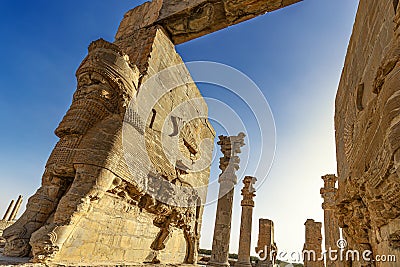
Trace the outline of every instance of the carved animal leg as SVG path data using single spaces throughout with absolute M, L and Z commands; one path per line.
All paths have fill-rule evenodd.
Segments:
M 160 263 L 160 261 L 157 257 L 160 251 L 164 249 L 167 242 L 170 238 L 172 234 L 172 232 L 169 226 L 161 228 L 156 238 L 151 245 L 152 252 L 147 256 L 144 262 L 145 263 L 151 263 L 156 264 Z
M 197 262 L 198 246 L 198 239 L 195 234 L 194 232 L 190 231 L 190 229 L 185 228 L 184 231 L 184 235 L 186 242 L 186 253 L 184 261 L 184 263 L 190 264 L 194 264 Z
M 170 239 L 172 232 L 169 226 L 164 228 L 161 228 L 156 238 L 151 245 L 151 249 L 156 250 L 161 250 L 165 249 L 166 244 L 169 239 Z
M 58 206 L 54 214 L 53 220 L 41 228 L 33 234 L 30 243 L 34 257 L 34 261 L 39 262 L 43 262 L 54 257 L 61 248 L 64 243 L 70 235 L 73 229 L 81 217 L 89 210 L 91 202 L 100 199 L 111 186 L 114 176 L 110 171 L 96 166 L 80 164 L 76 166 L 76 176 L 70 188 L 60 201 Z
M 186 242 L 186 253 L 184 263 L 191 264 L 195 264 L 197 263 L 198 253 L 199 244 L 201 217 L 200 219 L 200 215 L 202 212 L 203 207 L 201 205 L 200 199 L 198 199 L 195 214 L 196 218 L 194 222 L 191 223 L 191 224 L 184 227 L 184 235 Z
M 31 249 L 29 241 L 33 232 L 34 232 L 44 225 L 57 206 L 60 199 L 65 192 L 68 185 L 68 179 L 64 177 L 62 178 L 52 175 L 47 169 L 42 178 L 42 185 L 34 195 L 29 198 L 26 210 L 20 218 L 11 226 L 4 231 L 3 236 L 7 241 L 4 252 L 5 255 L 15 257 L 20 257 L 29 256 Z

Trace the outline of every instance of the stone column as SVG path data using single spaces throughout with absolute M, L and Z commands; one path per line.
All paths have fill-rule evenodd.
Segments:
M 334 174 L 326 175 L 321 177 L 324 181 L 324 187 L 320 191 L 321 195 L 324 200 L 322 207 L 324 211 L 324 219 L 325 241 L 325 251 L 339 250 L 337 243 L 340 238 L 340 231 L 339 227 L 338 222 L 335 216 L 335 211 L 336 207 L 335 200 L 337 190 L 335 187 L 336 182 L 338 178 Z M 330 260 L 330 257 L 327 256 L 326 267 L 331 267 L 338 266 L 339 262 Z
M 13 210 L 9 218 L 9 221 L 14 221 L 16 217 L 21 205 L 23 200 L 21 194 L 18 198 Z
M 240 158 L 236 155 L 241 152 L 241 147 L 245 145 L 244 142 L 245 133 L 241 133 L 237 136 L 219 136 L 220 141 L 218 143 L 221 147 L 221 151 L 225 157 L 220 157 L 220 164 L 219 168 L 222 170 L 218 182 L 220 183 L 219 196 L 217 207 L 213 240 L 211 257 L 208 265 L 212 266 L 223 267 L 229 266 L 228 258 L 230 238 L 232 214 L 232 209 L 234 189 L 235 184 L 237 184 L 237 178 L 235 173 L 239 168 Z
M 321 232 L 322 224 L 321 222 L 316 222 L 312 219 L 308 219 L 305 224 L 305 242 L 303 250 L 304 267 L 324 267 L 324 261 L 322 255 L 322 236 Z
M 246 176 L 243 180 L 244 186 L 242 190 L 242 194 L 243 198 L 241 202 L 242 210 L 241 219 L 240 234 L 238 256 L 238 260 L 235 266 L 240 267 L 251 267 L 250 253 L 251 245 L 252 218 L 254 203 L 255 190 L 253 186 L 257 180 L 256 178 L 250 176 Z
M 260 256 L 260 260 L 258 264 L 259 267 L 272 267 L 275 263 L 275 258 L 277 253 L 277 249 L 276 245 L 274 241 L 274 224 L 272 220 L 266 219 L 259 219 L 259 230 L 258 241 L 256 249 L 256 253 Z
M 11 212 L 11 210 L 14 204 L 14 200 L 12 200 L 6 211 L 6 212 L 2 220 L 7 220 L 7 219 L 9 216 Z

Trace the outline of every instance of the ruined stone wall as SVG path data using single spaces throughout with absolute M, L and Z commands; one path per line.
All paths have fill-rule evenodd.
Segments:
M 257 246 L 255 249 L 257 254 L 262 258 L 265 258 L 264 262 L 260 260 L 258 263 L 258 266 L 265 267 L 269 267 L 274 265 L 278 249 L 274 237 L 274 224 L 272 220 L 267 219 L 263 219 L 259 218 L 259 230 Z
M 303 249 L 303 257 L 305 267 L 324 267 L 324 261 L 322 255 L 322 232 L 321 234 L 322 222 L 316 222 L 312 219 L 308 219 L 305 223 L 305 241 Z
M 337 155 L 339 183 L 337 201 L 338 209 L 336 213 L 345 236 L 348 240 L 348 248 L 362 250 L 371 249 L 374 255 L 396 255 L 400 260 L 400 179 L 400 36 L 399 26 L 400 22 L 400 8 L 397 1 L 387 0 L 375 1 L 361 0 L 358 11 L 336 99 L 335 127 L 336 131 Z M 353 266 L 361 266 L 367 263 L 359 262 L 353 262 Z M 387 266 L 397 266 L 396 263 L 383 263 Z M 378 261 L 375 266 L 381 266 Z
M 61 264 L 78 264 L 87 263 L 92 265 L 101 264 L 106 265 L 112 263 L 116 264 L 137 263 L 142 263 L 152 250 L 150 248 L 155 236 L 159 233 L 159 228 L 153 225 L 155 215 L 140 211 L 139 207 L 130 205 L 124 201 L 108 193 L 97 203 L 93 205 L 93 210 L 81 219 L 75 227 L 74 231 L 63 247 L 60 253 L 54 258 L 54 262 Z M 166 247 L 159 256 L 160 262 L 177 263 L 183 263 L 185 256 L 185 244 L 182 230 L 178 229 L 174 229 L 171 237 L 166 244 Z

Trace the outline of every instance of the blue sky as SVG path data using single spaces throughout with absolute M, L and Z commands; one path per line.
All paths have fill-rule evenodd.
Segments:
M 304 238 L 304 223 L 308 217 L 322 222 L 323 216 L 319 189 L 322 185 L 321 174 L 336 173 L 333 118 L 334 112 L 334 100 L 358 3 L 356 0 L 306 0 L 300 3 L 178 46 L 177 50 L 186 62 L 204 60 L 227 64 L 245 73 L 256 83 L 268 101 L 275 119 L 277 147 L 273 166 L 266 180 L 258 190 L 254 215 L 252 248 L 256 244 L 258 228 L 258 218 L 269 218 L 275 221 L 277 245 L 281 250 L 298 251 L 302 249 Z M 1 63 L 0 82 L 1 93 L 0 98 L 0 169 L 0 212 L 4 212 L 10 200 L 21 194 L 26 197 L 32 195 L 39 186 L 45 163 L 57 139 L 53 133 L 70 104 L 76 85 L 74 72 L 86 54 L 89 43 L 101 37 L 111 42 L 124 12 L 145 1 L 78 0 L 60 1 L 25 1 L 3 0 L 0 4 Z M 216 204 L 205 207 L 201 247 L 211 248 Z M 234 205 L 231 250 L 237 252 L 240 220 L 240 193 L 237 189 Z M 199 85 L 203 95 L 233 104 L 237 103 L 216 87 Z M 218 166 L 214 163 L 212 177 L 214 181 L 218 173 Z

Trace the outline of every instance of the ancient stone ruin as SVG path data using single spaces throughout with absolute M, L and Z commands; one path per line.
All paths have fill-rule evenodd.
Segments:
M 91 264 L 170 263 L 196 263 L 204 198 L 209 177 L 209 167 L 197 169 L 190 164 L 200 159 L 206 161 L 212 158 L 213 141 L 202 145 L 204 140 L 214 140 L 215 133 L 207 118 L 207 106 L 179 56 L 174 49 L 175 45 L 284 7 L 301 0 L 223 1 L 198 0 L 194 1 L 154 0 L 137 7 L 126 13 L 121 23 L 113 43 L 100 39 L 90 44 L 87 55 L 76 72 L 77 88 L 70 108 L 55 131 L 59 139 L 46 164 L 41 187 L 29 200 L 24 214 L 10 227 L 5 230 L 3 235 L 7 242 L 3 254 L 14 257 L 33 256 L 33 262 L 48 262 L 68 264 Z M 172 117 L 170 112 L 186 101 L 194 104 L 191 109 L 178 109 Z
M 322 252 L 322 232 L 321 234 L 322 222 L 316 222 L 312 219 L 308 219 L 305 223 L 305 243 L 303 249 L 303 257 L 305 267 L 324 267 L 324 260 Z
M 220 141 L 218 143 L 224 156 L 220 158 L 220 163 L 219 167 L 222 172 L 218 180 L 220 184 L 217 208 L 214 231 L 211 257 L 208 265 L 217 267 L 228 266 L 230 265 L 228 260 L 229 256 L 229 248 L 231 231 L 232 211 L 233 205 L 234 187 L 237 183 L 237 179 L 236 172 L 239 168 L 240 159 L 238 155 L 241 151 L 241 147 L 245 145 L 244 142 L 245 133 L 241 133 L 237 136 L 219 136 Z
M 76 72 L 77 88 L 70 108 L 55 131 L 59 141 L 48 159 L 40 188 L 29 200 L 25 213 L 2 234 L 7 241 L 4 253 L 9 256 L 19 257 L 33 255 L 33 261 L 72 264 L 188 263 L 192 264 L 196 262 L 204 198 L 209 177 L 209 168 L 196 169 L 192 163 L 201 160 L 207 161 L 212 155 L 212 142 L 202 142 L 215 137 L 215 133 L 207 119 L 207 106 L 173 46 L 295 3 L 301 0 L 222 0 L 218 1 L 204 0 L 183 1 L 171 0 L 153 0 L 133 9 L 125 14 L 113 43 L 101 39 L 93 42 L 89 47 L 88 54 Z M 341 227 L 348 250 L 371 251 L 373 255 L 393 255 L 400 260 L 400 24 L 400 6 L 398 0 L 360 0 L 359 6 L 336 99 L 335 125 L 338 175 L 338 189 L 334 187 L 335 176 L 324 176 L 325 185 L 321 192 L 324 200 L 326 246 L 332 246 L 338 237 L 337 224 Z M 317 255 L 321 250 L 321 224 L 308 219 L 306 223 L 306 237 L 305 250 L 314 249 Z M 221 230 L 215 227 L 214 242 L 219 238 L 224 245 L 215 247 L 210 265 L 227 266 L 227 241 L 219 237 Z M 347 262 L 351 266 L 397 266 L 395 262 L 375 262 L 359 260 Z M 187 101 L 194 103 L 195 108 L 178 110 L 171 116 L 170 111 Z M 305 266 L 323 266 L 323 261 L 306 261 Z M 226 212 L 231 212 L 231 206 L 224 204 Z M 230 219 L 219 219 L 230 226 Z M 266 245 L 274 244 L 272 238 Z
M 274 224 L 272 220 L 266 219 L 259 219 L 259 230 L 257 246 L 255 249 L 256 253 L 259 255 L 261 260 L 257 263 L 259 267 L 270 267 L 274 266 L 277 254 L 278 249 L 274 237 Z
M 244 186 L 242 190 L 242 194 L 243 198 L 241 202 L 242 209 L 240 230 L 240 234 L 238 254 L 238 260 L 235 264 L 235 266 L 240 267 L 252 267 L 250 256 L 251 251 L 251 241 L 252 225 L 253 209 L 255 204 L 253 199 L 255 196 L 255 190 L 254 185 L 257 180 L 255 177 L 247 176 L 243 180 Z
M 357 250 L 361 253 L 366 250 L 372 250 L 371 260 L 378 255 L 394 255 L 399 262 L 400 256 L 400 72 L 400 6 L 398 0 L 389 0 L 375 1 L 361 0 L 357 14 L 336 99 L 336 108 L 335 121 L 338 175 L 338 189 L 336 199 L 337 208 L 335 212 L 339 225 L 343 230 L 343 234 L 348 244 L 347 248 L 351 250 Z M 398 262 L 372 262 L 354 261 L 351 266 L 366 266 L 371 263 L 380 266 L 398 266 Z
M 341 249 L 340 244 L 338 244 L 339 240 L 341 239 L 340 234 L 340 230 L 337 219 L 335 216 L 335 212 L 336 208 L 335 200 L 337 192 L 335 185 L 337 181 L 337 177 L 332 174 L 322 176 L 324 183 L 324 187 L 320 191 L 321 195 L 324 200 L 322 207 L 324 211 L 324 231 L 325 247 L 325 251 L 331 251 L 335 250 L 337 251 Z M 326 267 L 339 266 L 340 262 L 339 258 L 335 260 L 328 256 L 326 258 Z
M 327 266 L 398 266 L 397 262 L 400 258 L 400 111 L 400 6 L 398 0 L 390 0 L 374 1 L 360 0 L 357 14 L 336 98 L 335 125 L 338 174 L 338 188 L 334 186 L 336 177 L 329 175 L 323 177 L 325 185 L 321 192 L 324 199 L 325 229 L 326 246 L 333 246 L 339 237 L 336 223 L 342 230 L 342 236 L 345 241 L 345 251 L 343 261 L 327 261 Z M 346 252 L 355 252 L 361 254 L 365 251 L 369 257 L 346 257 Z M 374 261 L 377 256 L 384 256 L 387 261 Z

